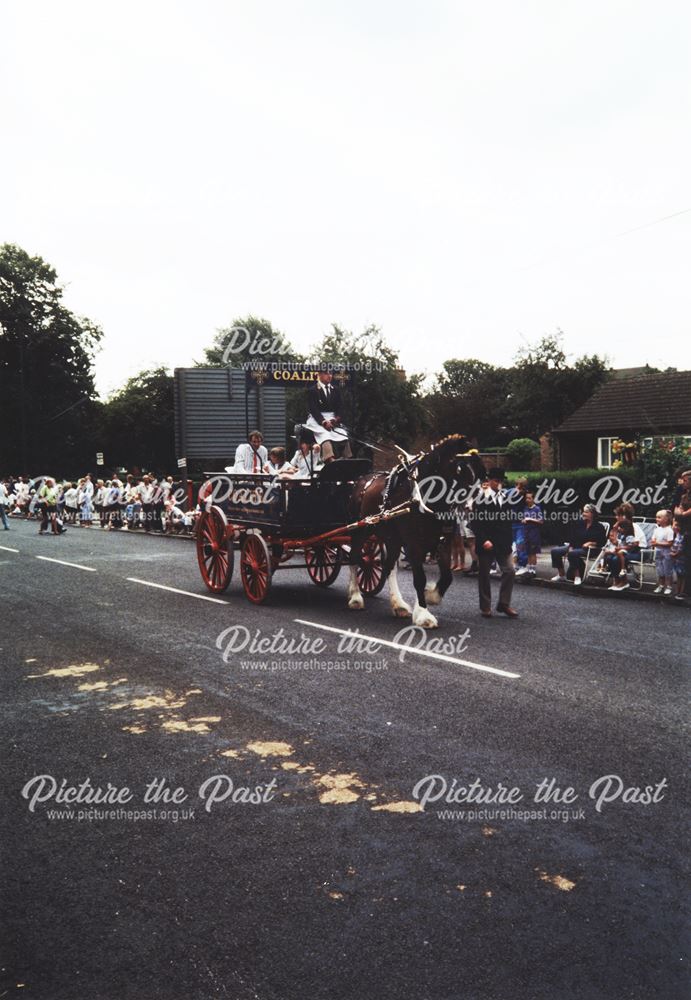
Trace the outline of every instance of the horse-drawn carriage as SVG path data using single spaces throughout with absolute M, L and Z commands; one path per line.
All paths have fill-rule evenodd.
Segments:
M 264 603 L 269 593 L 274 575 L 278 570 L 305 566 L 312 583 L 327 588 L 336 580 L 343 565 L 355 565 L 360 591 L 368 597 L 379 593 L 385 582 L 384 568 L 386 552 L 383 540 L 376 533 L 377 519 L 353 518 L 352 496 L 355 484 L 372 469 L 369 461 L 344 459 L 329 463 L 309 479 L 245 473 L 206 473 L 207 479 L 200 491 L 200 499 L 203 509 L 197 528 L 197 552 L 199 567 L 206 587 L 215 594 L 225 591 L 232 580 L 236 550 L 239 554 L 239 571 L 246 598 L 256 604 Z M 354 556 L 353 534 L 359 531 L 357 552 Z M 304 563 L 297 562 L 296 556 L 304 557 Z
M 197 556 L 202 577 L 208 589 L 217 594 L 226 590 L 232 578 L 236 549 L 239 553 L 240 575 L 247 599 L 258 605 L 267 599 L 275 571 L 301 566 L 291 558 L 300 554 L 312 582 L 324 588 L 334 583 L 343 565 L 349 567 L 348 608 L 363 608 L 364 598 L 378 594 L 388 580 L 392 613 L 397 617 L 412 617 L 414 624 L 427 628 L 437 628 L 437 619 L 428 611 L 428 604 L 439 604 L 452 579 L 449 542 L 463 497 L 484 477 L 484 466 L 463 435 L 450 435 L 417 456 L 401 454 L 397 465 L 387 473 L 372 474 L 369 461 L 346 459 L 332 461 L 310 479 L 286 478 L 260 474 L 210 473 L 199 494 L 204 509 L 197 528 Z M 403 547 L 410 563 L 416 599 L 412 609 L 402 597 L 397 580 L 397 560 Z M 439 568 L 439 580 L 428 586 L 424 565 L 427 553 L 435 554 Z

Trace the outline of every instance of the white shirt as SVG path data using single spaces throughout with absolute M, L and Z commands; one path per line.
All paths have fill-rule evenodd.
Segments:
M 290 463 L 297 471 L 294 478 L 310 478 L 313 473 L 317 471 L 322 467 L 317 454 L 309 452 L 306 458 L 301 451 L 297 450 Z
M 671 543 L 674 537 L 674 529 L 670 526 L 656 526 L 653 532 L 652 540 L 659 544 L 660 542 Z M 668 544 L 660 547 L 663 549 L 668 548 L 670 544 Z
M 292 467 L 290 463 L 285 460 L 280 466 L 268 461 L 264 467 L 264 471 L 268 474 L 279 474 L 292 471 Z
M 147 504 L 152 503 L 154 495 L 155 488 L 152 483 L 147 484 L 141 481 L 137 489 L 140 501 Z
M 266 447 L 261 444 L 255 452 L 250 444 L 247 442 L 239 445 L 236 451 L 233 472 L 240 473 L 262 473 L 264 465 L 268 459 L 268 453 Z

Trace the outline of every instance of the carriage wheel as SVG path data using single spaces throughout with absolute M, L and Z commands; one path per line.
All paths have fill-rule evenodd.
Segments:
M 240 562 L 240 569 L 242 581 L 246 596 L 251 602 L 258 604 L 265 600 L 270 590 L 272 574 L 270 551 L 264 539 L 260 534 L 248 534 L 242 544 Z
M 385 583 L 384 566 L 386 558 L 386 548 L 383 542 L 376 536 L 372 535 L 367 538 L 363 544 L 357 566 L 357 577 L 360 590 L 365 597 L 375 596 L 381 591 Z
M 234 562 L 233 542 L 226 539 L 227 523 L 223 514 L 217 507 L 213 506 L 202 514 L 197 527 L 197 555 L 200 571 L 206 587 L 214 593 L 222 593 L 227 589 L 232 577 Z
M 305 550 L 305 558 L 307 570 L 312 582 L 321 587 L 328 587 L 335 581 L 339 574 L 341 567 L 338 546 L 320 545 Z

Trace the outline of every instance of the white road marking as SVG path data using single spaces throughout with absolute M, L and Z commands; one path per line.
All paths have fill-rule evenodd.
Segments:
M 466 660 L 452 657 L 444 654 L 418 649 L 378 637 L 366 635 L 360 633 L 295 618 L 295 622 L 301 624 L 346 636 L 350 638 L 373 642 L 405 652 L 410 655 L 424 656 L 450 663 L 465 666 L 479 671 L 486 672 L 512 679 L 518 679 L 522 675 Z
M 19 554 L 19 550 L 5 546 L 0 546 L 0 550 L 14 553 Z
M 36 556 L 37 559 L 75 568 L 85 571 L 93 572 L 97 572 L 97 569 L 93 567 L 88 567 L 83 565 L 44 556 Z
M 172 587 L 136 578 L 131 578 L 127 577 L 128 581 L 155 588 L 202 600 L 228 605 L 231 602 L 206 595 L 189 592 Z

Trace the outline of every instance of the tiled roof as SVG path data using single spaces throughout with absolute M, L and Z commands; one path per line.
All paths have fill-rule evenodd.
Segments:
M 623 379 L 612 379 L 598 389 L 592 397 L 555 429 L 556 433 L 595 431 L 619 433 L 625 430 L 658 433 L 678 432 L 691 433 L 691 371 L 649 374 Z

